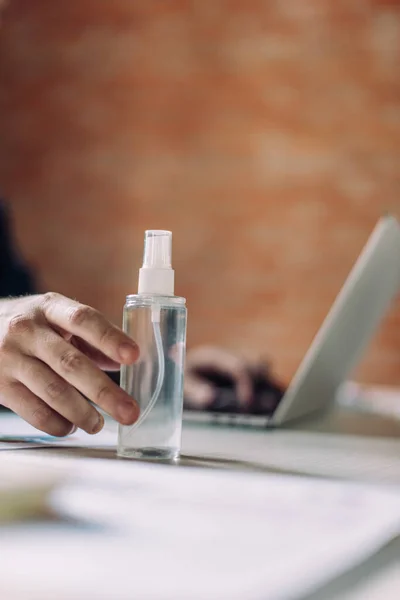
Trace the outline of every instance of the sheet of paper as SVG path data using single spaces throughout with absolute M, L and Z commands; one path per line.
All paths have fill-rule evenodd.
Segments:
M 71 467 L 72 478 L 52 496 L 52 504 L 59 513 L 82 521 L 81 527 L 52 524 L 46 527 L 10 528 L 0 532 L 2 547 L 7 548 L 0 561 L 0 596 L 14 600 L 68 600 L 79 597 L 88 600 L 129 600 L 136 598 L 148 600 L 292 600 L 301 597 L 363 560 L 400 532 L 400 496 L 398 491 L 372 488 L 354 484 L 272 476 L 144 465 L 128 461 L 78 461 L 50 457 L 40 465 Z M 32 457 L 31 466 L 40 459 Z
M 39 431 L 14 414 L 2 414 L 0 421 L 0 450 L 4 450 L 27 449 L 35 447 L 46 446 L 97 448 L 107 448 L 116 447 L 117 441 L 117 424 L 110 419 L 106 424 L 103 431 L 98 435 L 90 435 L 80 430 L 71 435 L 64 438 L 57 438 L 46 434 Z
M 40 445 L 32 443 L 29 443 L 24 440 L 25 441 L 6 441 L 2 440 L 4 441 L 0 441 L 0 451 L 15 450 L 24 450 L 41 447 L 40 446 Z

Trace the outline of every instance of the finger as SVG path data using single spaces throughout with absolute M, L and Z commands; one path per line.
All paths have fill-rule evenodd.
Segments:
M 181 342 L 178 342 L 170 347 L 168 351 L 168 357 L 174 362 L 177 367 L 181 368 L 182 364 L 184 364 L 185 352 L 186 348 L 186 344 Z
M 90 307 L 56 294 L 46 294 L 43 304 L 43 312 L 49 323 L 79 337 L 113 360 L 121 364 L 131 364 L 136 361 L 139 355 L 138 345 L 120 329 L 114 326 L 97 311 Z
M 94 362 L 100 369 L 108 371 L 116 371 L 120 370 L 120 363 L 117 362 L 108 357 L 89 344 L 83 340 L 79 338 L 73 337 L 71 340 L 71 344 L 79 350 Z
M 236 380 L 236 385 L 237 395 L 239 400 L 242 405 L 246 406 L 250 404 L 252 396 L 252 383 L 251 378 L 248 372 L 244 369 L 237 373 Z
M 68 421 L 90 434 L 96 434 L 101 430 L 104 424 L 104 420 L 101 414 L 75 389 L 65 380 L 52 371 L 49 367 L 39 360 L 25 356 L 17 373 L 19 381 L 36 396 L 40 398 L 49 406 Z
M 209 346 L 211 347 L 200 347 L 188 353 L 188 358 L 187 363 L 190 368 L 202 370 L 210 368 L 215 369 L 228 375 L 234 376 L 239 371 L 244 368 L 244 361 L 234 354 Z
M 213 347 L 202 347 L 192 351 L 189 355 L 187 363 L 188 365 L 188 372 L 199 371 L 209 368 L 216 370 L 231 377 L 235 384 L 238 397 L 241 404 L 246 405 L 251 402 L 252 390 L 252 385 L 251 376 L 246 367 L 245 361 L 236 355 L 221 350 Z
M 198 377 L 193 374 L 185 376 L 184 391 L 185 402 L 188 407 L 199 409 L 203 409 L 211 404 L 215 397 L 215 391 L 211 385 L 203 381 Z
M 55 332 L 49 330 L 39 337 L 40 341 L 36 346 L 34 354 L 64 380 L 68 382 L 85 396 L 122 424 L 130 425 L 136 421 L 139 415 L 139 408 L 136 402 L 104 373 L 88 358 L 73 346 L 58 336 Z
M 21 383 L 14 381 L 2 389 L 2 404 L 17 414 L 34 427 L 53 436 L 63 437 L 73 432 L 74 428 L 73 424 L 56 412 Z
M 54 324 L 52 324 L 52 328 L 64 339 L 68 342 L 69 342 L 72 340 L 73 336 L 71 333 L 66 331 L 60 327 Z

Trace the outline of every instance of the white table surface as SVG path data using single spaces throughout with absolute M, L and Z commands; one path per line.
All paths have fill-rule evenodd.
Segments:
M 215 468 L 266 471 L 282 471 L 288 473 L 302 473 L 325 477 L 336 477 L 373 482 L 382 485 L 398 486 L 400 503 L 400 437 L 371 437 L 293 430 L 275 430 L 271 431 L 190 424 L 184 426 L 182 464 Z M 313 600 L 398 600 L 400 596 L 400 539 L 399 537 L 366 563 L 331 583 L 318 592 L 306 598 Z M 75 457 L 78 462 L 81 456 L 114 458 L 116 452 L 111 448 L 83 450 L 64 446 L 59 448 L 44 448 L 28 450 L 9 450 L 1 454 L 0 459 L 23 453 L 40 453 L 44 460 L 48 453 Z

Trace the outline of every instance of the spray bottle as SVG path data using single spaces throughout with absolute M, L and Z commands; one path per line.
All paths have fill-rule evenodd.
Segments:
M 186 326 L 187 316 L 185 299 L 174 295 L 174 272 L 171 265 L 172 241 L 172 233 L 168 231 L 152 230 L 145 232 L 144 253 L 143 265 L 139 272 L 138 294 L 127 297 L 123 315 L 123 330 L 138 343 L 141 355 L 135 364 L 121 367 L 121 387 L 139 403 L 140 414 L 136 423 L 130 426 L 119 426 L 118 455 L 122 457 L 174 461 L 179 457 L 181 440 L 183 398 L 183 382 L 186 341 Z

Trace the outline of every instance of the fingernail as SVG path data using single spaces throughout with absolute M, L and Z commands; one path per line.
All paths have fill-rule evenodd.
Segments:
M 102 415 L 100 413 L 95 423 L 90 432 L 91 434 L 95 434 L 99 433 L 102 429 L 104 425 L 104 419 Z
M 121 344 L 119 347 L 119 354 L 121 358 L 124 362 L 135 362 L 139 354 L 139 349 L 137 345 L 133 342 L 131 343 L 133 344 L 125 343 Z
M 123 424 L 130 425 L 134 423 L 137 419 L 139 411 L 137 404 L 134 401 L 130 402 L 120 401 L 117 406 L 118 421 Z
M 72 435 L 73 434 L 77 431 L 78 427 L 75 425 L 74 424 L 71 430 L 68 435 Z

